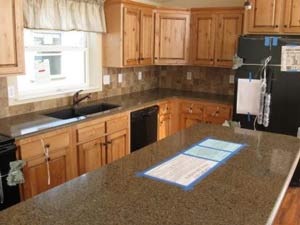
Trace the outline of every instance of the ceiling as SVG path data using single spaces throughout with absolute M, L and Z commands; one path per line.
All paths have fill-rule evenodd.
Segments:
M 193 7 L 213 7 L 232 6 L 243 6 L 244 0 L 135 0 L 133 1 L 148 3 L 158 5 L 168 6 L 179 7 L 184 7 L 188 8 Z

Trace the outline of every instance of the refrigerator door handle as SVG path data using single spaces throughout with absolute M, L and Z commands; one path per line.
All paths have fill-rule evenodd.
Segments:
M 4 193 L 2 180 L 1 171 L 0 172 L 0 204 L 3 204 L 4 202 Z

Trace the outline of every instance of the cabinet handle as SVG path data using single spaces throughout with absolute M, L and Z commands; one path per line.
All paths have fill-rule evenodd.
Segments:
M 112 144 L 112 141 L 107 141 L 106 143 L 107 145 Z
M 275 28 L 278 28 L 280 26 L 276 25 L 275 24 Z
M 287 28 L 289 26 L 285 25 L 284 24 L 284 28 Z

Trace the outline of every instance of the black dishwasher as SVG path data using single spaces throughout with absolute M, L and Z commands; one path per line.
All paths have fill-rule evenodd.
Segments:
M 20 202 L 20 198 L 19 189 L 18 185 L 14 186 L 8 186 L 7 181 L 6 179 L 10 169 L 9 163 L 16 160 L 16 146 L 13 139 L 0 135 L 0 189 L 0 211 L 7 208 Z
M 136 111 L 131 113 L 131 152 L 133 152 L 142 148 L 148 145 L 157 141 L 157 134 L 158 114 L 159 108 L 158 106 L 154 106 L 152 107 L 151 107 Z

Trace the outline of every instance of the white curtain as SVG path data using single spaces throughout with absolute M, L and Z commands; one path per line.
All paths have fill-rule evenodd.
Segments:
M 106 32 L 106 28 L 104 10 L 104 0 L 23 0 L 24 12 L 24 27 L 31 29 L 41 29 L 56 30 L 69 31 L 74 30 L 81 31 L 94 32 L 101 33 Z

